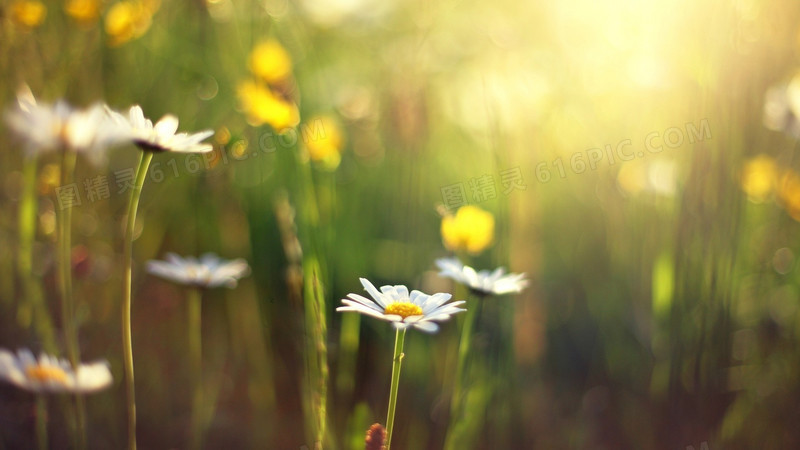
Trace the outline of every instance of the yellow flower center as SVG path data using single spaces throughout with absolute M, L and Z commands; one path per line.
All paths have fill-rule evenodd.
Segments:
M 27 368 L 26 373 L 27 378 L 41 383 L 48 382 L 56 382 L 62 384 L 67 384 L 67 375 L 65 371 L 59 367 L 34 365 Z
M 404 319 L 410 316 L 422 315 L 423 313 L 422 309 L 418 305 L 408 302 L 396 302 L 388 305 L 385 309 L 384 313 L 388 315 L 396 315 L 400 316 Z

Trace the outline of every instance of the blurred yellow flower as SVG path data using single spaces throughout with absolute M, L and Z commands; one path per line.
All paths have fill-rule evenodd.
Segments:
M 782 204 L 792 218 L 800 222 L 800 175 L 796 172 L 788 168 L 781 177 L 778 186 L 778 195 Z
M 105 20 L 105 30 L 109 37 L 109 46 L 118 46 L 133 39 L 140 37 L 149 29 L 152 20 L 152 16 L 158 9 L 160 5 L 159 0 L 153 0 L 149 1 L 123 1 L 116 3 L 108 10 Z
M 259 44 L 252 50 L 249 63 L 250 69 L 254 75 L 258 76 L 268 83 L 278 83 L 284 80 L 290 75 L 292 67 L 291 57 L 281 44 L 274 40 L 269 40 Z
M 64 7 L 66 14 L 78 22 L 83 25 L 91 25 L 95 23 L 100 14 L 100 0 L 68 0 Z
M 274 129 L 278 131 L 295 126 L 299 123 L 299 111 L 295 105 L 275 95 L 268 87 L 260 85 L 251 81 L 242 81 L 237 88 L 237 93 L 243 108 L 248 117 L 248 122 L 255 127 L 264 124 L 268 124 Z
M 18 24 L 30 28 L 38 27 L 44 20 L 46 16 L 47 10 L 44 4 L 38 1 L 19 0 L 12 3 L 10 11 L 12 20 Z
M 741 186 L 751 201 L 758 202 L 762 202 L 766 200 L 773 194 L 778 176 L 777 166 L 773 158 L 763 154 L 755 157 L 747 161 L 742 171 L 741 180 Z
M 338 167 L 341 159 L 341 153 L 344 139 L 341 129 L 337 122 L 333 117 L 327 116 L 315 116 L 310 119 L 303 128 L 304 132 L 303 137 L 303 141 L 307 150 L 311 160 L 320 163 L 326 168 L 332 170 Z
M 475 206 L 468 205 L 459 208 L 455 215 L 448 215 L 442 218 L 441 233 L 444 244 L 447 249 L 455 251 L 465 250 L 473 254 L 479 253 L 492 244 L 495 224 L 493 215 Z

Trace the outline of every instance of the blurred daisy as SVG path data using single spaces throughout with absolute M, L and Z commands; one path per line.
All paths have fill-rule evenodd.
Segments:
M 463 264 L 456 258 L 442 258 L 435 261 L 440 270 L 439 275 L 445 277 L 452 279 L 467 286 L 476 293 L 483 295 L 501 295 L 509 293 L 519 293 L 527 286 L 528 281 L 524 279 L 525 274 L 505 274 L 505 270 L 501 267 L 491 272 L 484 270 L 478 272 L 471 267 Z
M 777 131 L 781 131 L 795 138 L 800 138 L 800 120 L 797 119 L 800 115 L 800 74 L 797 74 L 787 83 L 780 84 L 772 87 L 766 92 L 763 110 L 763 123 L 768 128 Z
M 459 208 L 455 215 L 446 215 L 441 221 L 441 235 L 446 248 L 453 251 L 460 251 L 465 250 L 473 254 L 480 253 L 492 244 L 494 232 L 494 218 L 492 214 L 475 206 L 469 205 Z
M 112 120 L 103 105 L 96 104 L 84 110 L 75 110 L 67 102 L 59 101 L 53 105 L 37 103 L 34 97 L 28 91 L 18 95 L 16 106 L 7 112 L 5 118 L 9 127 L 23 142 L 28 155 L 61 149 L 65 149 L 85 154 L 95 162 L 101 160 L 105 149 L 130 139 L 129 133 Z
M 112 377 L 107 363 L 103 361 L 89 364 L 80 364 L 76 371 L 66 360 L 43 354 L 37 360 L 32 353 L 27 349 L 18 351 L 16 355 L 6 350 L 0 350 L 0 379 L 26 390 L 39 393 L 47 392 L 52 393 L 75 392 L 86 393 L 93 392 L 109 387 L 112 382 Z
M 165 261 L 150 260 L 147 264 L 147 271 L 152 274 L 177 283 L 202 288 L 211 288 L 221 286 L 232 288 L 236 287 L 239 279 L 249 275 L 250 269 L 246 261 L 242 259 L 230 260 L 225 260 L 212 253 L 207 253 L 201 256 L 199 260 L 193 257 L 183 258 L 173 253 L 168 253 Z
M 342 303 L 346 305 L 336 308 L 340 312 L 353 311 L 391 322 L 397 330 L 404 330 L 412 326 L 426 332 L 434 332 L 438 331 L 438 325 L 433 321 L 443 321 L 449 319 L 451 315 L 466 310 L 458 307 L 465 301 L 458 301 L 447 303 L 452 295 L 445 293 L 439 293 L 428 295 L 416 290 L 409 292 L 406 286 L 400 285 L 393 286 L 387 285 L 381 287 L 379 292 L 368 279 L 360 278 L 362 284 L 374 301 L 354 293 L 348 294 L 348 299 L 342 299 Z
M 127 128 L 133 142 L 143 150 L 157 152 L 204 153 L 213 150 L 212 144 L 202 143 L 200 142 L 214 134 L 213 130 L 206 130 L 192 134 L 186 133 L 176 133 L 179 121 L 174 115 L 165 115 L 154 125 L 150 119 L 145 118 L 141 106 L 135 105 L 130 108 L 128 117 L 109 109 L 109 113 L 117 123 Z

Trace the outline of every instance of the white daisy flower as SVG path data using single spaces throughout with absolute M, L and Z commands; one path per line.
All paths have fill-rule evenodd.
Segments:
M 168 253 L 165 261 L 152 260 L 147 262 L 147 271 L 152 274 L 177 283 L 196 287 L 207 288 L 222 286 L 230 288 L 236 287 L 238 280 L 250 274 L 250 267 L 244 259 L 225 260 L 212 253 L 207 253 L 201 256 L 199 260 L 193 257 L 183 258 L 173 253 Z
M 406 286 L 401 285 L 391 286 L 382 286 L 379 292 L 368 279 L 360 278 L 362 284 L 374 301 L 354 293 L 348 294 L 348 299 L 342 299 L 342 303 L 346 305 L 337 308 L 338 312 L 353 311 L 368 315 L 380 319 L 392 322 L 396 330 L 405 329 L 412 326 L 426 332 L 434 332 L 438 330 L 438 325 L 433 321 L 441 321 L 449 319 L 450 315 L 467 310 L 457 307 L 466 302 L 460 300 L 445 304 L 451 298 L 451 294 L 441 293 L 429 295 L 416 290 L 409 292 Z
M 800 139 L 800 76 L 795 76 L 790 82 L 771 87 L 766 93 L 763 109 L 763 122 L 766 127 L 773 130 L 784 132 L 796 139 Z
M 110 117 L 104 105 L 96 104 L 84 110 L 75 109 L 62 100 L 53 105 L 45 104 L 38 104 L 32 95 L 23 93 L 19 95 L 15 107 L 6 113 L 5 118 L 10 129 L 24 142 L 26 153 L 29 155 L 62 149 L 86 154 L 95 164 L 103 160 L 103 151 L 110 147 L 130 140 L 130 134 Z
M 524 279 L 525 274 L 505 274 L 505 270 L 501 267 L 491 272 L 485 270 L 478 272 L 471 267 L 464 265 L 456 258 L 442 258 L 436 260 L 436 264 L 441 271 L 438 275 L 450 278 L 467 286 L 472 290 L 482 295 L 492 294 L 493 295 L 500 295 L 510 293 L 519 293 L 527 286 L 528 281 Z
M 141 106 L 135 105 L 130 108 L 127 117 L 109 109 L 109 113 L 116 121 L 129 129 L 133 142 L 143 150 L 158 152 L 203 153 L 212 151 L 212 145 L 200 142 L 214 134 L 211 129 L 195 133 L 176 133 L 179 121 L 174 115 L 165 115 L 154 125 L 150 119 L 145 118 Z
M 112 377 L 107 362 L 103 361 L 89 364 L 80 364 L 76 371 L 68 361 L 42 353 L 37 361 L 33 353 L 26 349 L 19 350 L 16 355 L 9 351 L 0 349 L 0 379 L 8 382 L 26 390 L 41 393 L 64 393 L 69 392 L 90 393 L 106 388 L 112 384 Z

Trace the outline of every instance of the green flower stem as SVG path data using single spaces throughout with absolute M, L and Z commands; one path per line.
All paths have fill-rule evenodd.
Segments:
M 200 289 L 193 288 L 188 290 L 188 331 L 190 366 L 192 374 L 193 393 L 191 417 L 190 444 L 190 449 L 199 449 L 201 445 L 203 432 L 203 405 L 202 356 L 202 332 L 201 299 L 202 295 Z
M 302 160 L 299 152 L 293 152 L 295 156 L 296 180 L 296 187 L 299 193 L 298 228 L 298 235 L 303 251 L 304 303 L 307 349 L 305 368 L 305 377 L 308 384 L 307 389 L 308 401 L 304 403 L 306 420 L 313 443 L 322 447 L 331 442 L 327 429 L 328 424 L 327 409 L 327 394 L 329 375 L 329 369 L 327 357 L 327 321 L 326 314 L 327 308 L 324 290 L 327 273 L 320 229 L 320 218 L 319 205 L 316 197 L 314 181 L 309 161 Z
M 36 397 L 36 432 L 38 447 L 41 450 L 46 450 L 49 448 L 47 422 L 47 402 L 44 394 L 40 393 Z
M 467 362 L 470 357 L 470 353 L 473 335 L 473 330 L 476 320 L 480 313 L 480 307 L 482 304 L 482 299 L 476 299 L 471 303 L 475 306 L 468 307 L 464 319 L 461 336 L 459 342 L 458 358 L 454 386 L 451 399 L 450 418 L 450 422 L 445 441 L 444 449 L 454 449 L 459 448 L 457 442 L 460 440 L 458 436 L 458 423 L 462 421 L 466 412 L 464 409 L 464 403 L 469 390 L 465 383 L 467 375 Z
M 349 399 L 353 392 L 355 385 L 356 366 L 360 337 L 360 330 L 361 314 L 343 314 L 341 321 L 341 329 L 339 341 L 339 353 L 338 360 L 339 368 L 337 371 L 336 384 L 339 395 L 344 399 Z
M 149 165 L 153 157 L 153 153 L 148 151 L 142 151 L 133 186 L 130 193 L 124 241 L 124 267 L 122 317 L 123 351 L 128 427 L 128 450 L 136 450 L 136 418 L 134 370 L 132 344 L 131 321 L 132 275 L 132 249 L 135 223 L 139 200 Z
M 320 280 L 320 267 L 317 259 L 312 255 L 306 255 L 304 262 L 304 298 L 306 334 L 306 376 L 308 384 L 308 404 L 310 408 L 308 420 L 312 430 L 314 443 L 322 448 L 326 437 L 327 423 L 327 391 L 329 372 L 327 361 L 327 329 L 325 313 L 325 299 L 322 284 Z
M 59 233 L 58 237 L 59 247 L 59 282 L 61 302 L 62 326 L 69 360 L 73 370 L 77 370 L 79 363 L 79 353 L 74 301 L 72 294 L 71 224 L 72 212 L 72 205 L 65 205 L 60 208 Z M 76 405 L 76 415 L 77 429 L 75 446 L 80 449 L 85 448 L 85 415 L 85 402 L 82 394 L 76 392 L 74 396 Z M 63 186 L 72 185 L 77 156 L 74 151 L 64 150 L 62 164 L 61 182 Z
M 23 285 L 24 293 L 24 300 L 33 316 L 35 331 L 41 340 L 44 350 L 52 355 L 57 352 L 52 322 L 44 299 L 39 281 L 33 273 L 33 243 L 35 238 L 37 214 L 36 182 L 37 160 L 33 158 L 26 158 L 23 164 L 23 177 L 24 181 L 18 216 L 19 244 L 19 254 L 17 262 L 17 270 Z
M 30 323 L 29 319 L 31 314 L 36 318 L 38 311 L 33 299 L 29 297 L 27 281 L 32 278 L 33 243 L 35 235 L 37 214 L 36 193 L 36 180 L 37 160 L 33 158 L 25 158 L 23 165 L 23 183 L 18 215 L 18 228 L 19 250 L 17 261 L 17 270 L 20 277 L 25 283 L 23 300 L 18 313 L 18 323 L 26 328 Z M 22 313 L 23 307 L 26 312 Z
M 386 423 L 386 436 L 385 449 L 389 450 L 393 431 L 397 397 L 402 360 L 404 356 L 403 347 L 406 329 L 401 330 L 397 330 L 394 349 L 389 402 Z
M 66 205 L 60 209 L 59 231 L 58 240 L 59 246 L 58 250 L 59 264 L 59 285 L 61 297 L 62 319 L 63 330 L 69 359 L 74 369 L 78 366 L 77 346 L 75 342 L 74 321 L 74 306 L 72 296 L 71 234 L 71 205 Z M 64 151 L 62 167 L 61 183 L 66 186 L 72 183 L 76 159 L 76 153 L 71 151 Z

